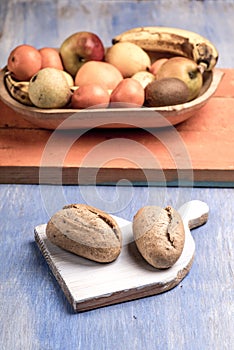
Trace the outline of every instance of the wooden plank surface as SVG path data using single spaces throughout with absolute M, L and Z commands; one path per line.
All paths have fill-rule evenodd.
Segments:
M 132 349 L 136 350 L 167 349 L 194 350 L 201 349 L 230 350 L 234 341 L 233 326 L 234 297 L 233 292 L 234 249 L 233 232 L 234 189 L 220 188 L 172 188 L 105 186 L 62 186 L 12 185 L 0 185 L 0 211 L 1 215 L 0 240 L 0 262 L 1 266 L 0 279 L 0 301 L 1 309 L 0 318 L 1 330 L 0 345 L 1 349 L 71 350 L 78 349 L 95 350 L 93 349 L 111 350 Z M 75 314 L 34 241 L 34 227 L 48 221 L 49 215 L 68 203 L 83 202 L 93 205 L 130 221 L 139 208 L 144 205 L 158 205 L 164 207 L 169 204 L 177 208 L 192 199 L 198 199 L 207 203 L 210 209 L 207 224 L 192 231 L 196 247 L 194 260 L 190 272 L 176 288 L 162 294 Z
M 234 177 L 234 125 L 233 121 L 234 113 L 233 83 L 234 79 L 234 69 L 224 69 L 225 74 L 215 94 L 202 109 L 189 119 L 175 127 L 164 129 L 111 129 L 107 130 L 96 129 L 59 132 L 53 132 L 37 128 L 24 120 L 0 101 L 1 124 L 0 133 L 0 165 L 1 169 L 0 178 L 0 183 L 37 183 L 92 184 L 97 183 L 102 184 L 115 183 L 124 178 L 134 183 L 167 184 L 176 184 L 181 183 L 200 184 L 209 182 L 214 185 L 218 183 L 233 187 Z

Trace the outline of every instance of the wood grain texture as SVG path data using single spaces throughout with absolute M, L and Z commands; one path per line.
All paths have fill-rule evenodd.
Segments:
M 22 123 L 22 128 L 16 127 L 3 127 L 0 131 L 0 154 L 1 164 L 0 183 L 26 183 L 103 184 L 110 184 L 126 179 L 134 183 L 159 185 L 166 184 L 190 184 L 201 185 L 209 183 L 214 186 L 218 185 L 233 186 L 234 180 L 234 141 L 233 136 L 234 126 L 233 122 L 234 100 L 232 96 L 233 70 L 227 69 L 216 93 L 196 115 L 173 128 L 161 129 L 111 129 L 107 130 L 87 129 L 59 132 L 60 131 L 51 132 L 47 130 L 31 128 Z M 15 125 L 15 115 L 11 125 Z M 3 126 L 7 122 L 3 116 Z
M 192 349 L 230 349 L 233 343 L 233 310 L 234 304 L 233 293 L 234 249 L 232 236 L 233 228 L 234 189 L 173 188 L 92 186 L 46 186 L 0 185 L 0 206 L 1 218 L 0 261 L 1 265 L 0 282 L 1 311 L 0 316 L 1 332 L 0 345 L 2 349 L 84 349 L 93 350 L 97 348 L 104 349 L 160 349 L 189 349 L 193 343 Z M 93 205 L 129 220 L 142 205 L 153 204 L 163 206 L 170 205 L 177 207 L 192 199 L 198 199 L 208 203 L 210 210 L 208 223 L 192 232 L 196 246 L 196 250 L 193 265 L 187 277 L 175 288 L 167 292 L 154 296 L 110 306 L 83 313 L 74 314 L 68 302 L 34 242 L 34 227 L 48 220 L 50 214 L 68 203 L 83 202 Z

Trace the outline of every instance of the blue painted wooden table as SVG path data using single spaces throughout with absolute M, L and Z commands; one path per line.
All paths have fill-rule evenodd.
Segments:
M 178 188 L 114 187 L 64 186 L 61 196 L 61 188 L 56 186 L 16 185 L 0 185 L 1 240 L 0 245 L 1 268 L 0 279 L 0 320 L 1 328 L 0 347 L 5 350 L 38 349 L 65 350 L 82 349 L 89 350 L 100 349 L 104 350 L 108 349 L 190 349 L 194 350 L 207 349 L 231 349 L 234 343 L 233 327 L 234 323 L 234 249 L 233 238 L 234 190 L 221 188 Z M 153 204 L 164 206 L 169 204 L 177 208 L 185 202 L 192 199 L 198 199 L 206 202 L 210 208 L 209 218 L 206 224 L 192 231 L 196 246 L 194 263 L 189 273 L 177 287 L 165 293 L 145 298 L 105 307 L 82 313 L 75 314 L 41 254 L 34 240 L 33 230 L 36 225 L 47 222 L 51 211 L 59 210 L 62 203 L 83 202 L 88 203 L 129 220 L 142 205 Z
M 163 187 L 99 186 L 0 185 L 0 348 L 6 350 L 95 350 L 123 349 L 146 350 L 156 349 L 207 350 L 233 349 L 234 341 L 234 247 L 233 240 L 234 188 Z M 196 245 L 195 259 L 190 272 L 176 288 L 162 294 L 75 314 L 64 295 L 36 245 L 33 232 L 35 226 L 47 222 L 51 214 L 67 203 L 78 202 L 87 203 L 124 218 L 130 220 L 139 208 L 145 205 L 152 204 L 163 206 L 171 205 L 177 208 L 190 199 L 198 199 L 206 202 L 210 208 L 208 223 L 192 232 Z M 108 45 L 112 36 L 130 27 L 142 25 L 155 25 L 178 26 L 200 32 L 215 42 L 220 52 L 219 67 L 233 67 L 234 57 L 233 45 L 234 27 L 233 23 L 234 1 L 41 1 L 4 1 L 0 2 L 0 66 L 4 65 L 10 49 L 23 42 L 38 46 L 57 46 L 68 34 L 80 30 L 91 30 L 100 34 Z

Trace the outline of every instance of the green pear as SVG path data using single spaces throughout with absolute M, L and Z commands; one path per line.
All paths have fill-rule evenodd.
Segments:
M 203 79 L 202 74 L 196 62 L 190 59 L 183 57 L 176 56 L 169 59 L 164 63 L 162 65 L 158 71 L 156 78 L 159 80 L 165 78 L 176 78 L 180 79 L 187 85 L 189 89 L 189 93 L 188 100 L 189 101 L 197 97 L 200 91 L 203 84 Z
M 48 67 L 40 70 L 31 78 L 28 89 L 29 97 L 32 102 L 36 107 L 43 108 L 61 108 L 67 105 L 71 99 L 72 93 L 70 87 L 66 78 L 64 72 L 59 69 Z

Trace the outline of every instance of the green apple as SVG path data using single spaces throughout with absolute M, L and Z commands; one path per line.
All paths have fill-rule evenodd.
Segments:
M 168 78 L 177 78 L 182 80 L 187 85 L 189 89 L 189 93 L 188 100 L 189 101 L 197 97 L 200 91 L 203 84 L 203 79 L 202 74 L 196 62 L 188 58 L 182 57 L 177 57 L 177 56 L 169 59 L 164 63 L 160 67 L 156 76 L 157 79 Z
M 64 40 L 60 47 L 59 51 L 62 59 L 65 70 L 69 73 L 74 77 L 81 66 L 86 62 L 91 60 L 98 61 L 102 61 L 104 57 L 105 51 L 104 46 L 101 40 L 95 33 L 84 31 L 78 32 L 73 34 Z

